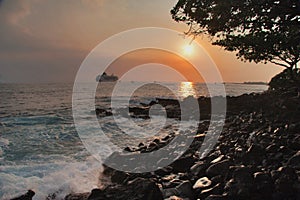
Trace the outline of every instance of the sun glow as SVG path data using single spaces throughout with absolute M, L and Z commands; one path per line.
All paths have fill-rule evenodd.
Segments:
M 192 54 L 194 49 L 193 49 L 192 45 L 185 45 L 183 48 L 183 50 L 184 54 L 189 55 L 191 55 Z
M 185 98 L 189 96 L 193 96 L 195 97 L 196 95 L 194 85 L 192 82 L 181 82 L 181 84 L 179 86 L 179 92 L 181 97 Z

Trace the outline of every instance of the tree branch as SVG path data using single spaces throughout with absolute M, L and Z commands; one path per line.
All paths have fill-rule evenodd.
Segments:
M 268 62 L 270 62 L 277 65 L 287 68 L 290 68 L 290 66 L 277 62 L 271 60 Z

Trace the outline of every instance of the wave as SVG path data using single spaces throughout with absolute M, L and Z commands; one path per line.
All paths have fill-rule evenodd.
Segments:
M 88 192 L 93 188 L 99 187 L 99 176 L 102 170 L 102 166 L 100 162 L 89 156 L 85 161 L 69 163 L 67 162 L 57 162 L 51 163 L 51 161 L 47 164 L 32 164 L 24 165 L 0 166 L 0 199 L 8 199 L 25 193 L 29 188 L 36 192 L 34 198 L 35 200 L 44 199 L 49 195 L 55 195 L 57 199 L 63 199 L 68 194 L 74 192 Z

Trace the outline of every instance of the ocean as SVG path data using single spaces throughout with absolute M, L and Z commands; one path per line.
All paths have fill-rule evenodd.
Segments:
M 87 192 L 94 188 L 99 186 L 99 177 L 101 170 L 101 163 L 97 160 L 85 149 L 75 128 L 72 113 L 72 94 L 73 84 L 0 84 L 1 107 L 0 112 L 0 199 L 8 199 L 24 193 L 30 188 L 37 193 L 34 199 L 45 199 L 47 195 L 55 193 L 57 198 L 60 199 L 70 192 Z M 148 103 L 156 98 L 176 98 L 183 99 L 189 96 L 210 96 L 204 84 L 184 82 L 180 83 L 165 83 L 169 89 L 162 87 L 160 83 L 146 84 L 135 91 L 129 91 L 136 82 L 125 82 L 121 83 L 123 89 L 115 96 L 121 107 L 127 107 L 126 101 L 121 101 L 130 95 L 130 105 L 138 105 L 142 103 Z M 118 146 L 124 147 L 130 145 L 137 145 L 140 139 L 133 140 L 119 134 L 119 130 L 113 122 L 114 118 L 109 116 L 99 119 L 99 124 Z M 97 91 L 94 105 L 98 108 L 109 109 L 112 91 L 115 83 L 100 83 Z M 265 91 L 268 87 L 264 85 L 230 84 L 225 85 L 227 95 L 234 96 L 252 92 L 259 93 Z M 147 120 L 136 119 L 139 126 L 147 126 Z M 167 119 L 166 126 L 175 123 L 175 119 Z M 125 132 L 130 135 L 132 130 L 128 125 Z M 95 112 L 90 109 L 91 117 Z M 165 129 L 167 135 L 169 130 Z

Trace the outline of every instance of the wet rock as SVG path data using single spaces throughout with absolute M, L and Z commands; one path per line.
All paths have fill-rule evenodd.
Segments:
M 276 144 L 272 144 L 270 145 L 266 148 L 266 152 L 271 153 L 276 153 L 278 150 L 278 146 Z
M 265 155 L 265 149 L 264 149 L 258 145 L 254 144 L 252 144 L 248 149 L 245 156 L 245 162 L 248 163 L 255 164 L 259 164 L 263 159 Z
M 87 200 L 90 194 L 91 193 L 80 193 L 78 194 L 70 194 L 65 197 L 64 200 Z
M 236 181 L 240 184 L 252 184 L 253 182 L 252 170 L 250 168 L 246 167 L 239 167 L 235 169 L 233 173 L 233 176 L 232 176 L 234 179 Z
M 203 162 L 198 162 L 194 164 L 190 169 L 191 174 L 197 176 L 201 176 L 205 174 L 205 170 L 206 170 L 208 166 L 209 165 Z
M 288 147 L 294 150 L 299 150 L 300 148 L 300 135 L 296 136 L 293 136 L 293 138 L 289 139 L 288 143 Z
M 162 193 L 163 193 L 164 198 L 168 198 L 172 196 L 176 196 L 184 199 L 185 198 L 189 198 L 187 199 L 193 200 L 194 198 L 194 192 L 192 188 L 192 184 L 188 181 L 181 181 L 176 187 L 172 188 L 170 188 L 164 189 Z
M 126 147 L 125 146 L 124 151 L 130 152 L 134 152 L 134 150 L 130 147 Z
M 153 141 L 154 143 L 159 144 L 161 143 L 159 142 L 161 142 L 159 138 L 155 138 Z
M 226 156 L 223 155 L 221 155 L 215 159 L 211 161 L 211 164 L 214 164 L 219 162 Z
M 144 143 L 140 142 L 142 143 L 139 143 L 138 147 L 142 147 L 145 146 Z
M 103 168 L 103 170 L 102 174 L 105 176 L 111 176 L 115 170 L 115 169 L 112 168 L 105 164 L 102 164 Z
M 179 185 L 176 188 L 176 189 L 178 192 L 180 197 L 186 197 L 190 199 L 191 200 L 195 199 L 194 198 L 194 193 L 192 189 L 192 185 L 189 181 L 185 181 L 183 182 Z
M 193 135 L 194 141 L 198 141 L 202 142 L 205 138 L 205 134 L 199 133 L 201 134 L 198 134 L 194 136 Z
M 210 195 L 206 198 L 204 199 L 207 200 L 226 200 L 229 198 L 227 196 L 223 195 Z
M 255 189 L 255 193 L 261 198 L 266 199 L 270 199 L 274 189 L 274 185 L 272 180 L 271 175 L 265 172 L 257 172 L 255 173 L 254 174 L 254 179 Z
M 224 177 L 227 173 L 229 169 L 231 163 L 230 160 L 227 159 L 213 164 L 206 170 L 207 175 L 209 175 L 211 177 L 218 175 L 223 175 Z
M 88 200 L 98 200 L 99 199 L 100 200 L 101 196 L 102 194 L 103 196 L 103 191 L 99 189 L 94 189 L 90 192 L 92 193 L 88 196 Z
M 104 109 L 98 108 L 97 107 L 95 111 L 97 116 L 99 117 L 112 116 L 112 112 L 108 111 Z
M 247 167 L 239 167 L 234 170 L 233 175 L 234 182 L 237 184 L 237 191 L 236 195 L 241 198 L 250 198 L 251 195 L 253 190 L 254 184 L 254 178 L 252 174 L 253 174 L 251 169 Z
M 170 187 L 176 187 L 182 183 L 184 181 L 180 180 L 180 179 L 179 175 L 176 175 L 174 179 L 169 181 L 169 183 L 173 184 L 174 185 Z
M 169 135 L 165 136 L 163 139 L 162 137 L 162 141 L 168 141 L 172 138 L 170 137 L 172 136 Z
M 172 196 L 177 196 L 175 197 L 179 196 L 179 192 L 175 189 L 177 188 L 166 188 L 168 189 L 164 189 L 162 192 L 164 199 L 168 198 Z
M 299 151 L 290 158 L 289 159 L 287 163 L 288 166 L 294 167 L 298 169 L 300 169 L 300 151 Z
M 15 198 L 11 199 L 12 200 L 32 200 L 32 199 L 35 194 L 35 192 L 31 190 L 27 190 L 29 191 L 25 194 Z
M 173 172 L 177 173 L 180 172 L 187 172 L 191 167 L 194 163 L 195 162 L 194 158 L 193 158 L 189 156 L 185 156 L 187 157 L 180 158 L 172 163 L 171 165 L 173 168 Z
M 221 175 L 217 175 L 219 176 L 215 176 L 211 178 L 212 183 L 214 184 L 219 183 L 223 181 L 223 176 Z
M 122 184 L 126 179 L 127 178 L 129 177 L 129 174 L 125 172 L 121 171 L 116 171 L 118 170 L 114 171 L 112 175 L 111 176 L 111 182 L 113 183 Z
M 155 174 L 162 177 L 167 175 L 171 173 L 172 169 L 172 168 L 168 166 L 166 167 L 165 167 L 155 171 Z
M 92 192 L 88 199 L 89 200 L 104 200 L 108 199 L 119 200 L 135 200 L 139 199 L 150 200 L 156 199 L 159 200 L 163 200 L 163 197 L 161 192 L 159 188 L 156 184 L 156 183 L 150 180 L 141 178 L 137 178 L 127 183 L 129 184 L 125 185 L 110 185 L 103 190 L 95 189 Z
M 248 181 L 243 182 L 239 181 L 237 181 L 234 179 L 230 179 L 226 184 L 224 189 L 230 198 L 231 199 L 251 199 L 252 193 L 253 195 L 253 190 L 251 185 L 249 185 Z
M 206 177 L 201 177 L 203 178 L 198 179 L 194 185 L 193 184 L 193 189 L 206 188 L 210 186 L 211 184 L 213 182 Z
M 223 188 L 221 184 L 219 184 L 221 183 L 217 184 L 210 188 L 202 190 L 200 194 L 198 194 L 198 198 L 203 199 L 204 199 L 211 195 L 221 195 L 223 192 Z
M 148 146 L 146 150 L 146 152 L 152 152 L 159 149 L 159 145 L 157 143 L 153 142 L 151 142 Z
M 275 181 L 275 189 L 280 193 L 289 196 L 291 196 L 291 194 L 295 194 L 295 184 L 298 180 L 298 177 L 295 170 L 293 168 L 287 167 L 282 167 L 278 169 L 279 175 L 278 173 L 278 177 Z
M 172 196 L 166 199 L 163 200 L 184 200 L 184 199 L 176 196 Z
M 149 112 L 149 107 L 129 107 L 129 112 L 134 114 L 133 118 L 135 116 L 148 116 Z
M 237 195 L 238 188 L 238 184 L 237 183 L 234 179 L 230 179 L 229 182 L 228 180 L 224 188 L 224 189 L 226 193 L 229 197 L 233 197 Z
M 220 144 L 219 149 L 221 153 L 226 155 L 230 149 L 230 146 L 229 146 L 225 144 Z

